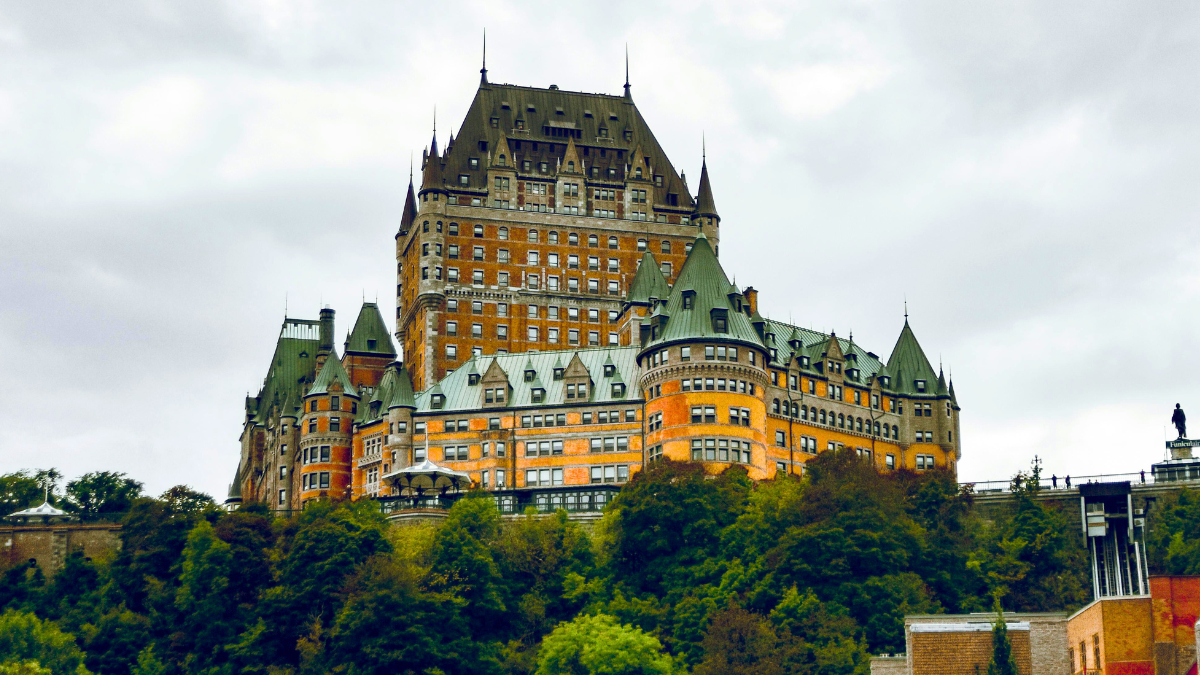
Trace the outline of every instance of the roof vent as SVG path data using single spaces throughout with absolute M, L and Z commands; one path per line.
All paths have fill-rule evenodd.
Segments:
M 558 85 L 554 84 L 551 84 L 549 87 L 550 90 L 557 90 L 559 89 Z

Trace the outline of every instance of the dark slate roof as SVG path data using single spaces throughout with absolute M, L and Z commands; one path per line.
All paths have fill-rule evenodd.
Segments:
M 765 346 L 751 322 L 747 303 L 735 304 L 735 298 L 740 299 L 740 293 L 729 281 L 705 235 L 701 234 L 696 240 L 678 276 L 665 305 L 661 303 L 643 323 L 658 324 L 657 335 L 646 340 L 643 350 L 682 340 L 703 339 L 742 343 L 761 348 Z M 716 333 L 713 328 L 712 313 L 714 309 L 727 311 L 727 333 Z M 684 295 L 689 292 L 695 292 L 695 298 L 692 308 L 684 310 Z
M 340 382 L 345 394 L 353 396 L 358 396 L 357 390 L 352 383 L 336 352 L 336 350 L 330 353 L 320 371 L 317 375 L 312 387 L 306 395 L 326 394 L 329 386 L 335 381 Z
M 350 336 L 345 345 L 345 353 L 352 353 L 395 357 L 397 353 L 392 343 L 390 334 L 376 304 L 372 302 L 364 302 Z M 374 340 L 374 347 L 370 342 Z
M 537 407 L 560 403 L 564 400 L 564 380 L 553 380 L 553 370 L 556 364 L 569 363 L 576 353 L 589 372 L 592 382 L 590 402 L 599 404 L 640 401 L 636 387 L 627 387 L 624 398 L 612 399 L 611 384 L 637 381 L 636 347 L 605 347 L 592 349 L 534 352 L 472 357 L 477 372 L 485 374 L 495 360 L 508 378 L 511 389 L 508 399 L 508 408 Z M 470 368 L 465 363 L 428 390 L 416 396 L 416 410 L 423 412 L 435 412 L 480 409 L 482 384 L 468 385 Z M 532 404 L 531 391 L 535 386 L 546 390 L 545 403 Z M 431 407 L 431 398 L 434 393 L 446 396 L 444 405 L 436 410 Z M 604 376 L 604 365 L 610 358 L 615 368 L 614 374 L 608 377 Z M 526 382 L 523 372 L 530 367 L 535 371 L 534 382 Z
M 702 164 L 701 178 L 700 180 L 696 206 L 696 213 L 699 215 L 705 215 L 718 216 L 705 160 Z
M 314 321 L 285 318 L 264 384 L 258 395 L 248 400 L 247 410 L 256 424 L 263 425 L 274 407 L 276 414 L 289 415 L 302 398 L 309 383 L 313 382 L 314 377 L 317 351 L 319 347 L 319 321 Z
M 574 142 L 582 162 L 599 169 L 598 181 L 604 181 L 610 166 L 617 169 L 617 182 L 624 182 L 626 165 L 632 165 L 631 155 L 638 147 L 654 173 L 663 176 L 663 188 L 653 190 L 657 198 L 669 193 L 677 194 L 679 210 L 694 210 L 694 200 L 632 99 L 619 96 L 500 84 L 482 83 L 462 123 L 454 147 L 449 149 L 442 164 L 428 160 L 422 190 L 445 186 L 458 189 L 458 175 L 469 175 L 471 188 L 484 189 L 490 152 L 496 148 L 503 133 L 516 161 L 531 160 L 535 166 L 544 160 L 551 169 L 546 178 L 551 180 L 567 150 L 567 138 L 577 135 Z M 478 159 L 478 168 L 470 168 L 471 157 Z M 607 129 L 607 138 L 600 138 L 601 127 Z M 480 150 L 480 142 L 486 142 L 487 150 Z M 490 125 L 493 117 L 497 118 L 497 127 Z M 626 140 L 625 131 L 630 131 L 630 140 Z M 525 127 L 517 130 L 519 120 Z
M 933 369 L 918 342 L 906 318 L 904 326 L 887 363 L 887 367 L 893 378 L 892 384 L 895 391 L 902 394 L 929 395 L 937 393 L 939 376 Z M 926 392 L 917 392 L 915 382 L 918 380 L 926 380 Z
M 410 231 L 417 214 L 416 198 L 415 194 L 412 174 L 410 168 L 410 179 L 402 213 L 402 217 L 399 229 L 398 236 L 405 234 Z
M 648 303 L 652 297 L 664 301 L 669 297 L 670 287 L 662 273 L 658 263 L 651 252 L 646 251 L 631 283 L 627 301 L 633 303 Z

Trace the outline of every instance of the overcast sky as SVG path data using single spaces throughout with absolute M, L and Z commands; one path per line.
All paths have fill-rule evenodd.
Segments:
M 126 471 L 155 493 L 182 482 L 222 498 L 236 468 L 244 395 L 261 387 L 283 314 L 315 319 L 321 302 L 334 306 L 342 335 L 366 295 L 394 316 L 394 241 L 412 155 L 428 143 L 435 105 L 443 135 L 461 122 L 478 83 L 480 35 L 488 29 L 491 81 L 620 94 L 625 44 L 629 45 L 634 99 L 678 169 L 698 180 L 702 132 L 722 224 L 722 263 L 739 284 L 757 287 L 763 314 L 844 335 L 886 358 L 901 330 L 906 296 L 912 325 L 929 358 L 951 369 L 962 410 L 962 479 L 1004 479 L 1039 455 L 1057 475 L 1136 471 L 1161 458 L 1172 406 L 1180 401 L 1199 426 L 1200 166 L 1200 6 L 1193 2 L 751 2 L 597 3 L 145 2 L 0 2 L 0 428 L 0 471 L 56 466 L 69 477 L 100 469 Z

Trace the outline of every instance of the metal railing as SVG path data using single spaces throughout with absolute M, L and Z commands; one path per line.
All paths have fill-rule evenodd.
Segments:
M 1143 471 L 1125 473 L 1070 476 L 1042 476 L 1039 482 L 1039 489 L 1047 491 L 1075 491 L 1081 484 L 1098 483 L 1108 483 L 1128 481 L 1135 487 L 1142 485 L 1151 485 L 1200 483 L 1200 464 L 1194 467 L 1160 468 L 1157 472 Z M 1012 486 L 1012 479 L 987 481 L 961 481 L 959 486 L 970 486 L 975 494 L 1010 493 Z

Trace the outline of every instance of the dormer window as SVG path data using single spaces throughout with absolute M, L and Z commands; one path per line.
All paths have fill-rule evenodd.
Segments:
M 727 310 L 721 309 L 714 309 L 712 312 L 712 326 L 715 333 L 728 333 L 727 318 Z
M 490 118 L 490 126 L 493 128 L 498 128 L 499 118 L 494 116 Z
M 502 167 L 506 166 L 506 158 L 504 154 L 498 155 L 497 164 L 498 166 Z
M 915 385 L 918 392 L 926 392 L 926 380 L 916 380 Z
M 536 371 L 532 369 L 528 369 L 524 371 L 524 382 L 531 382 L 535 379 Z
M 625 385 L 620 383 L 614 383 L 611 388 L 612 398 L 623 398 L 625 390 Z
M 691 290 L 683 291 L 682 301 L 683 303 L 683 309 L 693 309 L 694 307 L 696 292 Z
M 431 396 L 431 407 L 435 409 L 442 409 L 445 403 L 445 399 L 444 395 L 439 394 L 435 394 Z
M 553 373 L 553 379 L 556 381 L 562 380 L 564 375 L 564 368 L 554 368 Z
M 545 397 L 545 389 L 541 388 L 533 388 L 531 391 L 531 401 L 534 403 L 540 403 L 544 401 Z
M 469 160 L 469 164 L 470 168 L 475 169 L 479 168 L 479 159 L 475 157 L 471 157 Z
M 643 172 L 641 167 L 637 167 L 635 170 L 635 178 L 640 179 L 643 177 Z
M 810 363 L 810 358 L 806 356 L 802 356 L 800 359 L 800 363 L 802 367 L 809 367 Z
M 604 367 L 604 376 L 609 377 L 613 376 L 615 372 L 615 366 L 611 364 L 605 364 Z
M 890 376 L 881 376 L 880 379 L 881 386 L 886 387 L 890 386 Z
M 473 386 L 478 385 L 480 381 L 480 375 L 475 373 L 468 374 L 468 385 Z

